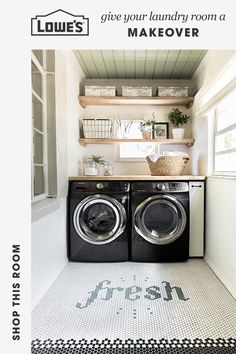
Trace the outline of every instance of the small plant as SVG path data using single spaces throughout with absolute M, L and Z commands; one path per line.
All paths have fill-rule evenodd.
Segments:
M 88 159 L 89 162 L 94 162 L 98 164 L 102 164 L 102 166 L 105 162 L 105 160 L 103 160 L 103 156 L 93 155 L 91 155 Z
M 180 128 L 182 125 L 187 123 L 190 117 L 185 114 L 181 113 L 183 112 L 178 109 L 179 108 L 175 108 L 168 114 L 168 118 L 172 125 L 176 128 Z
M 151 131 L 153 130 L 153 126 L 156 121 L 155 119 L 155 115 L 154 112 L 153 112 L 151 117 L 144 117 L 144 120 L 141 122 L 140 123 L 139 128 L 141 132 L 147 131 Z

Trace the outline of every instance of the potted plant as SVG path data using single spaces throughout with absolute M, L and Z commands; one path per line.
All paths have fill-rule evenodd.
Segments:
M 94 155 L 90 155 L 92 156 L 88 157 L 88 161 L 85 164 L 85 175 L 98 175 L 99 170 L 99 166 L 101 166 L 106 162 L 103 160 L 103 156 Z
M 154 127 L 155 119 L 155 115 L 153 111 L 151 118 L 150 116 L 147 116 L 143 118 L 145 119 L 141 122 L 140 123 L 139 128 L 142 133 L 144 139 L 150 139 L 152 138 L 152 134 Z
M 173 138 L 176 139 L 183 139 L 184 135 L 184 128 L 182 128 L 183 125 L 187 123 L 190 117 L 185 114 L 183 114 L 181 110 L 178 109 L 180 108 L 175 108 L 168 114 L 168 118 L 174 128 L 172 128 Z
M 102 164 L 102 166 L 105 162 L 105 160 L 103 160 L 103 156 L 93 155 L 91 155 L 88 159 L 88 161 L 97 163 L 98 164 Z

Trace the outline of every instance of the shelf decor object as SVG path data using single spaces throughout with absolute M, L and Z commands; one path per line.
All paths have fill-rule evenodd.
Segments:
M 157 161 L 153 162 L 147 155 L 146 160 L 147 162 L 152 176 L 158 175 L 165 176 L 170 176 L 170 175 L 174 176 L 178 175 L 178 176 L 182 175 L 186 164 L 189 160 L 189 158 L 187 158 L 180 156 L 160 156 Z
M 181 110 L 178 109 L 180 108 L 173 108 L 172 111 L 169 112 L 168 117 L 168 118 L 172 125 L 173 126 L 172 131 L 173 137 L 176 139 L 183 139 L 184 137 L 184 130 L 183 126 L 187 123 L 190 117 L 185 114 L 183 114 Z
M 153 138 L 156 139 L 168 139 L 169 137 L 169 123 L 163 122 L 155 122 L 153 128 Z
M 146 96 L 152 96 L 152 87 L 140 87 L 126 86 L 122 86 L 122 96 L 129 96 L 133 97 Z
M 85 86 L 85 96 L 108 96 L 108 97 L 112 96 L 116 96 L 116 87 L 114 86 Z
M 86 138 L 111 138 L 112 134 L 112 130 L 113 124 L 112 120 L 108 119 L 84 119 L 82 120 L 83 124 L 83 129 L 85 139 Z
M 165 97 L 172 97 L 170 96 L 179 97 L 188 96 L 188 87 L 158 87 L 158 88 L 157 92 L 158 96 Z

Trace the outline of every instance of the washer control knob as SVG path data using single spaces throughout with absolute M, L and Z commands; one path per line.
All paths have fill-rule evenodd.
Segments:
M 97 183 L 96 186 L 96 188 L 100 190 L 104 188 L 104 185 L 101 183 Z
M 156 186 L 156 188 L 160 191 L 164 191 L 165 189 L 165 184 L 161 183 L 158 183 Z

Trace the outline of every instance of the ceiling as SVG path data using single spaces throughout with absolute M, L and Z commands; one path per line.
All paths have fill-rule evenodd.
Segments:
M 83 72 L 87 79 L 174 79 L 190 80 L 199 65 L 203 59 L 207 51 L 203 50 L 74 50 L 74 53 Z

